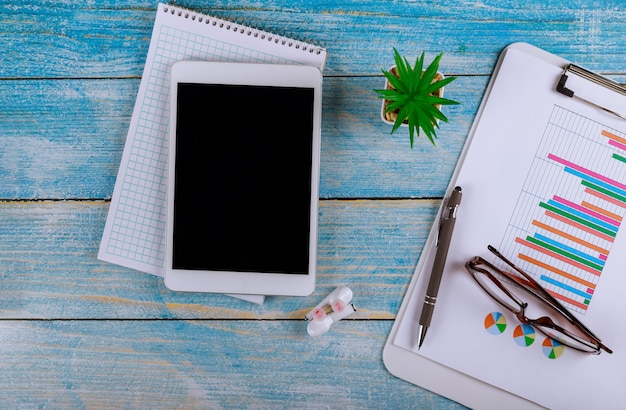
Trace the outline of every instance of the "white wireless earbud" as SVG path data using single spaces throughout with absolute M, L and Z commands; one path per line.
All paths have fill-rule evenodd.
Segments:
M 320 319 L 326 316 L 326 307 L 329 306 L 334 312 L 341 312 L 351 300 L 353 295 L 352 291 L 347 287 L 343 286 L 336 289 L 320 302 L 313 310 L 306 314 L 305 318 L 308 320 L 312 320 L 316 318 Z M 323 312 L 319 312 L 320 308 Z
M 330 328 L 333 322 L 329 317 L 322 320 L 314 320 L 310 322 L 307 326 L 307 333 L 311 336 L 316 337 L 314 336 L 319 336 L 327 332 Z
M 352 291 L 346 287 L 340 287 L 330 294 L 311 311 L 305 317 L 309 322 L 307 329 L 308 334 L 312 336 L 318 336 L 327 332 L 334 323 L 350 315 L 356 311 L 354 305 L 350 303 L 352 296 Z
M 346 307 L 340 312 L 334 312 L 326 316 L 320 320 L 315 319 L 309 322 L 307 327 L 307 331 L 310 336 L 319 336 L 327 332 L 330 328 L 332 324 L 350 315 L 356 311 L 355 306 L 351 304 Z

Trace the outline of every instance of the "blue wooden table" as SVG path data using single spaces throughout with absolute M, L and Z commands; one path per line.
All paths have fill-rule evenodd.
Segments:
M 96 260 L 97 252 L 148 47 L 157 0 L 105 0 L 85 1 L 23 0 L 0 3 L 0 374 L 0 408 L 9 408 L 413 408 L 455 408 L 459 405 L 391 376 L 382 364 L 382 349 L 464 143 L 500 50 L 511 42 L 526 41 L 621 82 L 626 81 L 626 10 L 622 0 L 490 0 L 478 1 L 282 0 L 184 1 L 181 5 L 322 44 L 329 50 L 324 83 L 317 290 L 311 297 L 268 297 L 261 306 L 220 295 L 175 293 L 165 289 L 162 279 Z M 462 105 L 444 108 L 451 123 L 442 124 L 436 149 L 421 137 L 411 151 L 406 131 L 389 136 L 390 127 L 379 120 L 380 102 L 372 90 L 384 84 L 380 69 L 391 66 L 393 46 L 412 59 L 425 49 L 429 60 L 443 50 L 442 72 L 460 77 L 446 88 L 446 95 Z M 351 287 L 358 312 L 319 338 L 308 337 L 303 315 L 340 284 Z

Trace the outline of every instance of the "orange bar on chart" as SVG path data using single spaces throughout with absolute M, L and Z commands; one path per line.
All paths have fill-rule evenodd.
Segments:
M 555 267 L 521 253 L 517 255 L 519 258 L 528 262 L 534 265 L 542 268 L 566 278 L 588 287 L 595 290 L 596 285 L 577 276 L 568 273 Z
M 586 241 L 578 237 L 557 229 L 539 221 L 533 219 L 532 224 L 538 227 L 546 230 L 562 237 L 568 239 L 581 245 L 585 246 L 602 254 L 606 255 L 610 252 L 606 249 Z
M 618 136 L 607 131 L 604 130 L 600 133 L 604 136 L 610 139 L 618 142 L 624 144 L 626 144 L 626 139 Z

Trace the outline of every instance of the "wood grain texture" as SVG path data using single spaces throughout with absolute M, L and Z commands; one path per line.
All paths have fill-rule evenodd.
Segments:
M 259 306 L 221 295 L 171 292 L 164 287 L 162 279 L 96 260 L 96 256 L 109 203 L 85 201 L 34 202 L 0 203 L 0 319 L 85 319 L 92 318 L 113 319 L 197 318 L 202 319 L 226 318 L 231 319 L 300 319 L 327 294 L 340 285 L 347 285 L 355 292 L 354 302 L 358 308 L 356 319 L 393 319 L 397 311 L 441 201 L 389 200 L 334 201 L 321 201 L 319 220 L 318 269 L 317 287 L 314 295 L 304 298 L 266 297 L 266 303 Z
M 5 103 L 0 109 L 0 138 L 3 148 L 0 152 L 0 198 L 11 199 L 98 199 L 111 197 L 139 83 L 137 79 L 99 80 L 30 80 L 0 81 L 0 91 Z M 442 124 L 436 149 L 424 138 L 419 139 L 413 151 L 409 149 L 408 134 L 404 129 L 390 136 L 391 127 L 379 120 L 380 101 L 372 90 L 382 87 L 383 78 L 370 77 L 326 78 L 324 87 L 320 197 L 325 198 L 405 197 L 442 197 L 486 85 L 486 77 L 462 77 L 447 88 L 447 95 L 464 103 L 446 110 L 450 123 Z
M 17 80 L 13 81 L 0 81 L 0 93 L 3 97 L 4 104 L 0 110 L 0 140 L 3 147 L 0 151 L 0 197 L 8 199 L 45 199 L 98 198 L 111 197 L 139 83 L 137 80 L 109 80 L 95 81 L 73 80 Z
M 0 380 L 0 402 L 4 408 L 200 408 L 204 409 L 233 408 L 275 409 L 280 408 L 361 408 L 430 409 L 461 408 L 452 402 L 395 378 L 386 371 L 380 359 L 384 342 L 390 329 L 390 321 L 342 321 L 331 330 L 332 334 L 314 338 L 307 336 L 305 322 L 295 321 L 62 321 L 46 322 L 0 321 L 0 370 L 4 376 Z
M 324 45 L 330 50 L 326 75 L 378 75 L 380 67 L 387 67 L 391 61 L 391 46 L 397 46 L 403 52 L 416 54 L 423 49 L 432 54 L 445 51 L 443 63 L 448 72 L 459 74 L 489 74 L 497 55 L 504 46 L 516 41 L 526 41 L 595 70 L 624 73 L 623 23 L 626 19 L 626 8 L 621 0 L 583 0 L 546 2 L 542 0 L 490 0 L 477 3 L 458 2 L 453 0 L 380 2 L 376 0 L 357 1 L 345 0 L 305 1 L 277 0 L 266 2 L 246 1 L 211 3 L 202 0 L 183 0 L 177 4 L 310 40 Z M 80 1 L 28 0 L 19 6 L 3 3 L 0 7 L 0 49 L 9 51 L 1 55 L 0 78 L 20 78 L 75 77 L 88 78 L 140 76 L 148 47 L 157 1 L 134 0 Z
M 111 197 L 139 83 L 137 79 L 104 79 L 100 80 L 30 80 L 0 81 L 0 92 L 4 103 L 0 108 L 0 199 L 99 199 Z M 380 101 L 372 90 L 383 86 L 383 77 L 331 77 L 324 79 L 320 198 L 370 198 L 391 197 L 438 198 L 442 197 L 481 101 L 488 79 L 482 76 L 462 76 L 446 88 L 446 96 L 461 102 L 460 106 L 445 107 L 445 112 L 451 122 L 441 124 L 436 149 L 424 138 L 418 139 L 413 150 L 409 149 L 408 134 L 405 128 L 390 136 L 391 127 L 379 120 Z M 612 76 L 617 81 L 626 81 L 626 76 Z

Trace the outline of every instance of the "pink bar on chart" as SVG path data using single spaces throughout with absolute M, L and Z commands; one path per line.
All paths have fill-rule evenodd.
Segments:
M 571 202 L 561 197 L 555 195 L 553 198 L 556 201 L 584 213 L 593 217 L 601 220 L 614 226 L 618 227 L 620 226 L 620 222 L 599 213 Z
M 619 188 L 626 190 L 626 185 L 601 175 L 597 173 L 582 167 L 571 162 L 556 156 L 552 154 L 548 154 L 548 158 L 553 160 L 561 164 L 576 170 L 594 178 L 598 179 L 604 182 Z

